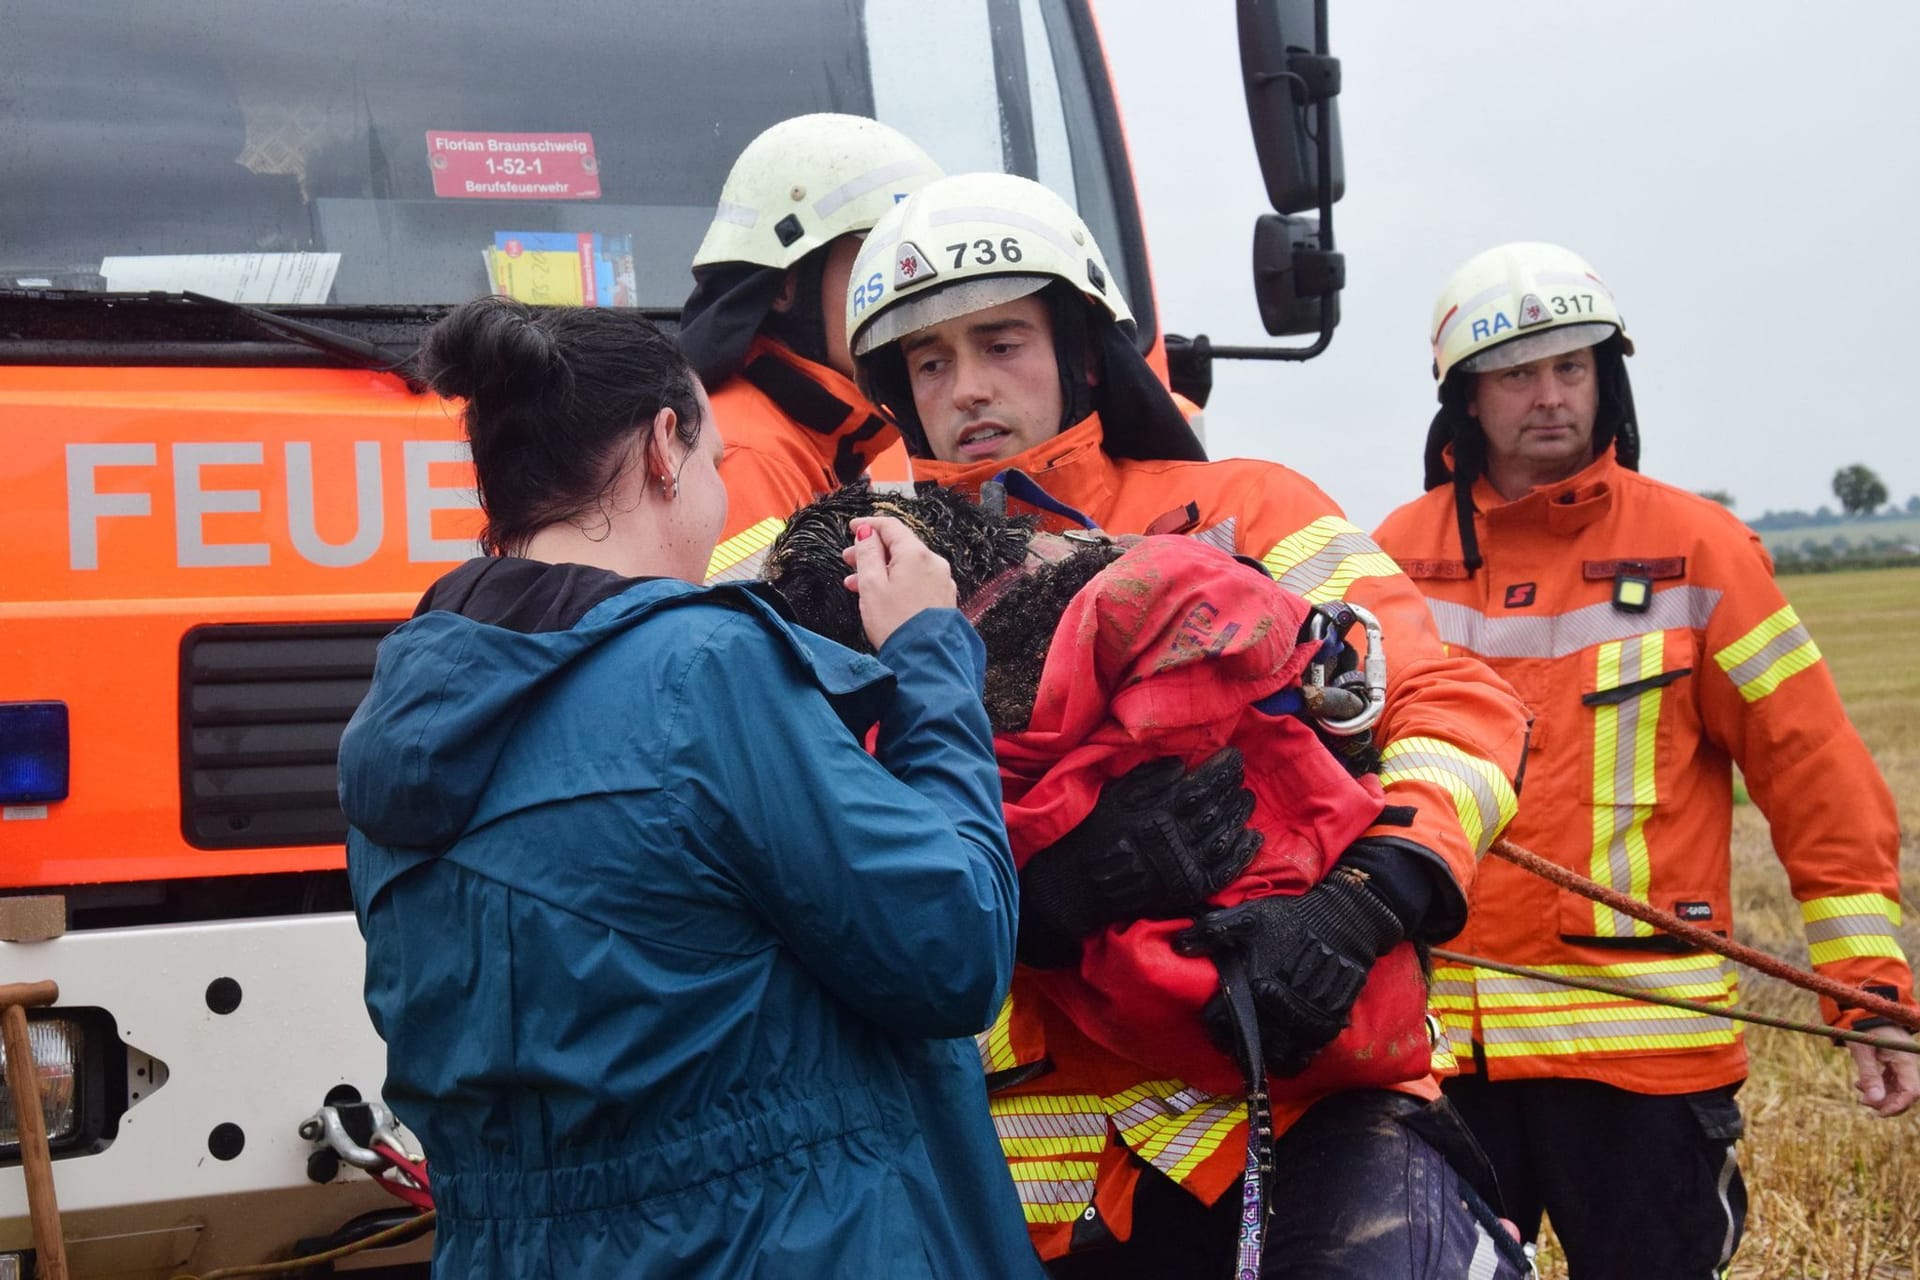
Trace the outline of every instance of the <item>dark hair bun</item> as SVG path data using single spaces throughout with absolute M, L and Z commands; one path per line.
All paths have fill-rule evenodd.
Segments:
M 517 399 L 531 404 L 566 392 L 571 380 L 564 354 L 550 327 L 533 307 L 501 297 L 485 297 L 464 305 L 430 330 L 419 357 L 421 375 L 439 395 L 504 404 Z

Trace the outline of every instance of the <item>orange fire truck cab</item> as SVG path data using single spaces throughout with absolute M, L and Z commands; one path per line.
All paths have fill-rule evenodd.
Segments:
M 35 1052 L 73 1274 L 163 1275 L 292 1256 L 364 1235 L 410 1211 L 301 1130 L 324 1103 L 378 1099 L 385 1058 L 362 1005 L 363 955 L 345 884 L 334 754 L 382 639 L 445 569 L 472 554 L 477 515 L 456 410 L 408 382 L 404 360 L 447 307 L 488 290 L 553 304 L 632 306 L 671 319 L 691 284 L 688 266 L 734 155 L 767 124 L 811 110 L 871 114 L 911 134 L 949 171 L 1018 171 L 1068 194 L 1112 256 L 1147 349 L 1164 364 L 1135 197 L 1106 66 L 1086 0 L 710 0 L 698 5 L 318 0 L 268 13 L 242 0 L 0 6 L 0 78 L 9 102 L 0 124 L 0 895 L 57 897 L 67 930 L 54 940 L 0 939 L 0 981 L 57 980 L 61 1002 L 33 1016 Z M 32 1249 L 11 1104 L 0 1101 L 0 1274 Z M 1258 56 L 1313 58 L 1314 2 L 1248 3 L 1241 19 L 1266 35 Z M 1310 76 L 1260 80 L 1268 129 L 1297 170 Z M 1323 327 L 1318 300 L 1289 296 L 1294 329 Z M 425 1258 L 419 1242 L 363 1258 L 391 1265 Z M 1293 219 L 1280 241 L 1312 250 L 1312 224 Z

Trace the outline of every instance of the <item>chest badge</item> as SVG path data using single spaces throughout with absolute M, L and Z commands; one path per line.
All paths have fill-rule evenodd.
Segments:
M 1536 583 L 1531 581 L 1509 585 L 1504 592 L 1504 608 L 1517 609 L 1529 607 L 1535 603 L 1536 595 Z

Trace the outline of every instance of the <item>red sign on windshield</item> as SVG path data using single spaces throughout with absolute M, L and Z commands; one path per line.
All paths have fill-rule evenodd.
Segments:
M 452 198 L 561 200 L 596 199 L 602 195 L 592 136 L 586 133 L 555 134 L 427 131 L 426 138 L 435 196 Z

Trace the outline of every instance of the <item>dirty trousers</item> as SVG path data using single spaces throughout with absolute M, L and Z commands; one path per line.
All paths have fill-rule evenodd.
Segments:
M 1384 1090 L 1359 1090 L 1323 1099 L 1276 1141 L 1263 1277 L 1273 1280 L 1514 1280 L 1525 1274 L 1511 1258 L 1517 1246 L 1496 1244 L 1466 1204 L 1469 1178 L 1481 1160 L 1448 1108 Z M 1143 1168 L 1134 1206 L 1134 1230 L 1129 1242 L 1070 1255 L 1047 1266 L 1054 1280 L 1163 1280 L 1167 1277 L 1228 1277 L 1232 1272 L 1240 1206 L 1239 1193 L 1230 1190 L 1210 1210 L 1150 1167 Z M 1434 1134 L 1449 1151 L 1443 1152 L 1426 1134 Z

